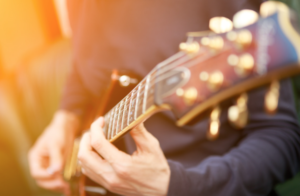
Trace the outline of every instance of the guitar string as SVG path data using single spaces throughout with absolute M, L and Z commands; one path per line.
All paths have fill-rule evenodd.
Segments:
M 178 73 L 166 75 L 164 75 L 168 70 L 172 69 L 178 65 L 182 64 L 181 68 L 182 67 L 189 67 L 194 66 L 201 62 L 203 62 L 209 58 L 211 56 L 209 55 L 203 57 L 204 53 L 201 54 L 193 57 L 196 57 L 194 58 L 188 58 L 181 60 L 185 62 L 186 63 L 180 62 L 178 63 L 166 64 L 165 70 L 156 76 L 154 83 L 151 83 L 149 87 L 147 88 L 152 88 L 153 86 L 154 85 L 163 80 L 169 77 L 169 78 Z M 133 89 L 128 95 L 130 94 L 130 98 L 124 103 L 126 104 L 131 101 L 132 101 L 131 97 L 136 95 L 138 92 L 138 90 Z M 156 66 L 153 70 L 160 68 L 160 67 Z M 123 112 L 125 107 L 122 107 L 124 108 L 120 111 L 118 112 Z M 150 75 L 154 72 L 152 71 L 147 75 Z M 142 90 L 140 93 L 144 93 L 145 92 L 145 88 L 143 92 Z M 121 101 L 114 107 L 114 108 L 119 105 Z M 140 87 L 141 88 L 142 88 L 147 84 L 145 84 Z M 147 104 L 149 100 L 146 100 L 146 104 Z M 134 103 L 136 103 L 135 100 L 137 99 L 133 99 L 134 101 Z M 140 84 L 144 81 L 142 80 L 139 84 Z M 107 114 L 111 112 L 112 108 L 108 113 Z M 192 60 L 195 60 L 191 62 L 188 62 Z M 227 51 L 226 49 L 223 53 Z M 140 85 L 136 85 L 138 86 L 134 88 L 136 88 Z M 114 122 L 112 123 L 115 123 L 115 120 L 113 120 Z M 129 124 L 125 125 L 128 126 Z M 198 62 L 193 62 L 196 61 Z M 127 97 L 126 95 L 125 98 Z M 129 117 L 128 115 L 127 118 Z M 114 132 L 116 131 L 111 131 Z M 163 75 L 165 76 L 162 76 Z M 126 108 L 127 110 L 127 107 Z
M 183 64 L 182 66 L 185 67 L 189 67 L 193 66 L 202 61 L 203 62 L 209 58 L 209 56 L 203 56 L 207 58 L 197 59 L 197 60 L 196 64 L 194 61 L 188 65 L 187 65 L 188 63 Z M 158 82 L 159 82 L 169 77 L 169 75 L 163 77 L 160 77 L 158 80 L 157 77 L 155 83 L 152 84 L 148 87 L 150 88 Z M 116 106 L 120 107 L 124 105 L 125 104 L 126 104 L 131 101 L 134 101 L 135 104 L 136 98 L 135 99 L 131 99 L 132 95 L 130 95 L 130 98 L 123 104 L 119 106 L 118 106 L 120 102 L 117 104 L 116 104 L 115 108 Z M 113 137 L 121 131 L 119 131 L 115 130 L 117 131 L 112 130 L 112 133 L 116 133 Z M 138 91 L 137 90 L 130 92 L 134 95 L 138 93 Z M 123 108 L 120 112 L 118 109 L 118 113 L 119 111 L 120 113 L 124 111 L 125 111 L 125 107 L 123 107 Z M 146 101 L 146 105 L 149 101 L 149 100 L 148 98 Z M 131 124 L 126 123 L 126 127 L 127 126 Z M 176 74 L 171 74 L 171 76 L 175 75 Z M 146 90 L 139 92 L 142 93 Z M 128 108 L 130 107 L 126 107 L 126 111 Z M 107 113 L 107 114 L 111 112 L 111 110 Z M 114 122 L 111 123 L 115 123 L 115 120 L 113 119 Z M 128 96 L 130 94 L 129 92 Z M 159 74 L 162 75 L 164 74 Z M 141 101 L 140 104 L 142 103 Z M 127 118 L 129 117 L 128 115 Z M 199 58 L 199 56 L 197 57 Z M 192 60 L 191 58 L 190 60 Z

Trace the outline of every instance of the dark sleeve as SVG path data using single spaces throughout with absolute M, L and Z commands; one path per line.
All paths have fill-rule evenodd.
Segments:
M 83 117 L 87 108 L 91 102 L 92 96 L 88 89 L 84 84 L 82 81 L 77 69 L 77 66 L 73 66 L 71 72 L 68 77 L 63 93 L 60 108 L 61 109 L 69 111 L 79 116 L 79 117 Z
M 169 160 L 169 164 L 171 169 L 171 177 L 168 195 L 204 195 L 217 196 L 229 195 L 233 196 L 240 195 L 268 195 L 271 191 L 276 183 L 282 182 L 296 174 L 299 168 L 300 146 L 299 126 L 298 125 L 294 108 L 294 104 L 292 88 L 289 79 L 281 83 L 280 100 L 277 114 L 273 116 L 268 115 L 263 112 L 263 100 L 266 89 L 261 89 L 249 94 L 250 100 L 248 104 L 250 113 L 249 123 L 246 128 L 242 130 L 245 136 L 238 145 L 222 156 L 211 156 L 207 158 L 198 165 L 191 168 L 185 168 L 179 163 Z

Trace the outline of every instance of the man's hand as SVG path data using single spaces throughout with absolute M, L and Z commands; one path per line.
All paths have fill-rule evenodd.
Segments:
M 46 129 L 29 152 L 28 156 L 29 160 L 30 170 L 31 174 L 36 181 L 38 185 L 46 189 L 62 192 L 68 192 L 68 188 L 62 177 L 63 163 L 63 154 L 66 146 L 69 140 L 70 143 L 72 138 L 74 138 L 76 132 L 79 126 L 79 119 L 74 115 L 68 112 L 62 111 L 58 111 L 55 115 L 50 125 Z
M 104 122 L 101 116 L 97 121 L 92 124 L 91 128 L 91 132 L 85 133 L 82 139 L 80 146 L 78 157 L 81 164 L 83 173 L 109 190 L 122 195 L 167 195 L 168 188 L 170 177 L 170 169 L 166 159 L 160 147 L 158 140 L 149 133 L 142 124 L 134 128 L 130 133 L 136 144 L 137 149 L 131 156 L 123 152 L 118 150 L 115 146 L 105 139 L 102 129 Z

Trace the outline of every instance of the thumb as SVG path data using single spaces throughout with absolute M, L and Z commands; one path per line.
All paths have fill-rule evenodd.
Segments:
M 49 152 L 50 164 L 48 168 L 48 173 L 53 174 L 61 171 L 63 166 L 63 157 L 61 148 L 58 146 L 51 146 L 53 147 L 49 149 Z
M 150 133 L 145 128 L 143 123 L 141 123 L 131 130 L 130 133 L 132 137 L 136 144 L 138 150 L 143 151 L 149 152 L 153 152 L 157 147 L 160 148 L 158 140 Z

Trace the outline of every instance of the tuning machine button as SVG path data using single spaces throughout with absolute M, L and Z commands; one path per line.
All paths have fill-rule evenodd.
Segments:
M 219 106 L 216 106 L 212 111 L 210 115 L 210 119 L 209 126 L 207 134 L 207 138 L 210 140 L 215 140 L 219 135 L 220 124 L 220 120 L 219 119 L 221 114 L 221 110 Z
M 223 72 L 218 71 L 214 71 L 216 72 L 211 73 L 207 81 L 208 85 L 209 88 L 214 91 L 218 90 L 223 84 L 224 82 L 224 77 L 222 73 Z
M 278 81 L 273 81 L 275 82 L 272 82 L 268 91 L 265 96 L 265 109 L 267 113 L 272 114 L 276 113 L 277 107 L 278 107 L 279 93 L 280 85 Z
M 213 32 L 218 33 L 218 34 L 227 32 L 232 30 L 233 28 L 233 24 L 231 20 L 225 17 L 214 17 L 210 19 L 209 23 L 209 27 Z
M 268 1 L 263 3 L 262 3 L 260 7 L 260 15 L 263 17 L 267 17 L 277 12 L 285 13 L 289 13 L 289 9 L 286 4 L 283 3 L 278 1 Z
M 245 9 L 236 13 L 233 18 L 233 26 L 236 28 L 242 28 L 246 26 L 248 26 L 254 23 L 259 19 L 259 15 L 255 11 L 247 9 Z
M 189 42 L 184 42 L 179 45 L 180 50 L 185 52 L 189 54 L 193 54 L 198 53 L 200 49 L 200 44 L 199 46 L 198 42 L 194 42 L 188 43 Z
M 227 59 L 228 64 L 232 66 L 234 66 L 235 71 L 238 76 L 242 77 L 246 76 L 252 72 L 254 68 L 255 63 L 252 55 L 248 53 L 246 53 L 238 57 L 237 55 L 233 54 L 229 55 Z
M 230 123 L 235 127 L 239 129 L 240 129 L 244 128 L 247 124 L 248 120 L 248 116 L 247 103 L 248 97 L 246 93 L 244 93 L 237 99 L 236 104 L 236 105 L 231 106 L 228 111 L 228 118 Z
M 226 36 L 228 40 L 233 42 L 237 44 L 238 48 L 244 48 L 248 46 L 252 43 L 252 34 L 249 30 L 245 29 L 238 31 L 231 31 L 226 34 Z
M 184 91 L 183 90 L 183 94 L 182 94 L 185 104 L 189 106 L 193 105 L 197 99 L 198 95 L 198 92 L 196 88 L 194 87 L 190 87 Z

